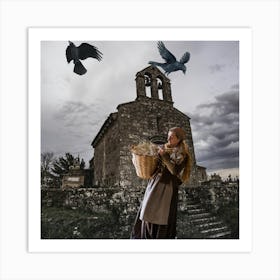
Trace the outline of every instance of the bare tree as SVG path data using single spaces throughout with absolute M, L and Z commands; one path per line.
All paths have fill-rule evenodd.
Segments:
M 49 184 L 51 181 L 51 168 L 53 164 L 54 158 L 54 153 L 52 152 L 43 152 L 45 153 L 41 153 L 41 187 L 44 186 L 44 187 L 49 186 Z

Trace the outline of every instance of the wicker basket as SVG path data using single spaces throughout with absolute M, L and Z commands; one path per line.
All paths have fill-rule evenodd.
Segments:
M 137 176 L 143 179 L 147 179 L 151 178 L 151 177 L 155 171 L 156 168 L 158 164 L 158 158 L 157 156 L 141 155 L 136 154 L 132 152 L 132 161 L 136 170 Z

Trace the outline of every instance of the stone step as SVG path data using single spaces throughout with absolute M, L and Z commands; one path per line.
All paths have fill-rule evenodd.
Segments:
M 189 215 L 189 219 L 192 220 L 196 220 L 202 218 L 211 217 L 211 214 L 208 212 L 205 212 L 201 213 Z
M 221 221 L 215 221 L 217 222 L 212 222 L 200 224 L 195 225 L 200 228 L 205 228 L 209 227 L 216 226 L 223 224 L 223 222 Z
M 195 209 L 193 208 L 197 209 L 195 208 L 201 208 L 201 205 L 196 203 L 192 204 L 187 204 L 186 202 L 186 207 L 189 209 Z
M 223 232 L 208 236 L 208 238 L 222 238 L 230 235 L 231 233 L 230 229 L 229 231 L 227 231 Z
M 216 221 L 217 218 L 214 216 L 211 217 L 201 218 L 191 220 L 191 222 L 195 224 L 197 227 L 197 224 L 204 224 L 209 223 L 215 221 Z
M 211 228 L 204 230 L 202 230 L 199 232 L 204 234 L 207 233 L 215 233 L 223 231 L 228 229 L 228 228 L 227 226 L 224 226 L 220 227 Z
M 187 197 L 187 199 L 182 202 L 181 206 L 183 215 L 186 215 L 190 227 L 193 227 L 191 236 L 195 238 L 211 239 L 218 238 L 229 238 L 231 234 L 231 231 L 226 224 L 212 213 L 207 211 L 198 201 L 191 198 L 192 197 Z
M 184 213 L 185 212 L 189 214 L 191 214 L 197 212 L 197 213 L 200 212 L 205 212 L 207 211 L 199 206 L 195 207 L 193 207 L 191 208 L 185 205 L 180 205 L 178 206 L 181 211 L 182 209 Z M 194 211 L 192 213 L 192 210 L 196 210 Z
M 198 213 L 197 214 L 205 212 L 203 213 L 207 213 L 204 211 L 206 210 L 202 208 L 199 208 L 195 209 L 187 209 L 187 213 L 188 211 L 189 215 L 194 214 Z

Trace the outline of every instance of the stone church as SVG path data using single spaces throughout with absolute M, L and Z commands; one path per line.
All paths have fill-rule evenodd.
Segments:
M 187 132 L 187 136 L 186 140 L 191 153 L 193 162 L 192 165 L 191 179 L 189 185 L 193 186 L 197 185 L 197 168 L 189 117 L 174 107 L 172 98 L 170 81 L 156 66 L 149 66 L 136 74 L 136 99 L 133 101 L 117 105 L 117 112 L 111 113 L 105 121 L 97 134 L 91 144 L 94 149 L 93 165 L 94 173 L 94 184 L 101 186 L 112 186 L 133 187 L 146 185 L 146 181 L 137 177 L 135 169 L 132 163 L 132 156 L 130 150 L 130 146 L 140 142 L 149 140 L 158 144 L 165 143 L 166 141 L 169 128 L 176 126 L 182 127 Z

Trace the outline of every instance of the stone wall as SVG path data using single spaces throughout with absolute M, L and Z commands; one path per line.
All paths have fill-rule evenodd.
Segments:
M 113 224 L 104 224 L 104 236 L 100 238 L 129 238 L 130 233 L 139 207 L 144 193 L 145 188 L 141 187 L 130 189 L 123 187 L 118 188 L 114 187 L 107 187 L 105 188 L 92 188 L 70 189 L 60 190 L 62 189 L 42 189 L 41 194 L 41 202 L 43 207 L 68 208 L 77 211 L 91 213 L 93 218 L 101 214 L 105 217 L 105 221 L 109 221 Z M 238 202 L 238 185 L 218 188 L 212 188 L 210 189 L 205 187 L 187 188 L 181 186 L 179 190 L 179 196 L 178 211 L 184 213 L 188 206 L 189 197 L 199 202 L 206 208 L 212 212 L 217 211 L 221 208 L 233 202 Z M 114 234 L 107 229 L 111 227 L 116 229 Z M 187 222 L 183 227 L 188 227 Z
M 109 117 L 114 119 L 110 125 L 110 129 L 108 129 L 104 135 L 100 144 L 95 147 L 94 156 L 94 185 L 113 185 L 119 181 L 119 161 L 120 163 L 119 155 L 120 151 L 119 140 L 119 134 L 117 118 L 116 114 Z
M 62 190 L 60 189 L 42 189 L 41 194 L 41 202 L 42 206 L 67 208 L 83 212 L 91 213 L 93 216 L 100 213 L 108 216 L 108 220 L 114 221 L 114 225 L 111 225 L 112 227 L 117 225 L 119 229 L 117 238 L 128 238 L 139 206 L 144 193 L 144 188 L 139 187 L 132 191 L 125 188 L 108 187 L 104 188 L 91 188 L 69 189 Z
M 217 186 L 207 186 L 207 185 L 195 188 L 189 188 L 185 189 L 187 196 L 191 197 L 202 205 L 207 209 L 213 212 L 217 212 L 220 208 L 230 204 L 239 202 L 239 187 L 238 183 L 229 184 Z
M 138 185 L 143 181 L 137 178 L 131 159 L 131 154 L 129 149 L 131 145 L 137 144 L 142 141 L 147 141 L 154 136 L 158 135 L 166 139 L 168 131 L 171 127 L 179 126 L 186 130 L 187 136 L 186 141 L 187 141 L 193 161 L 193 166 L 190 184 L 196 184 L 196 163 L 191 129 L 189 119 L 186 115 L 177 110 L 171 103 L 158 99 L 153 99 L 146 97 L 139 97 L 136 101 L 118 105 L 118 114 L 119 142 L 120 160 L 119 162 L 121 167 L 120 172 L 120 181 L 119 183 L 121 186 Z

